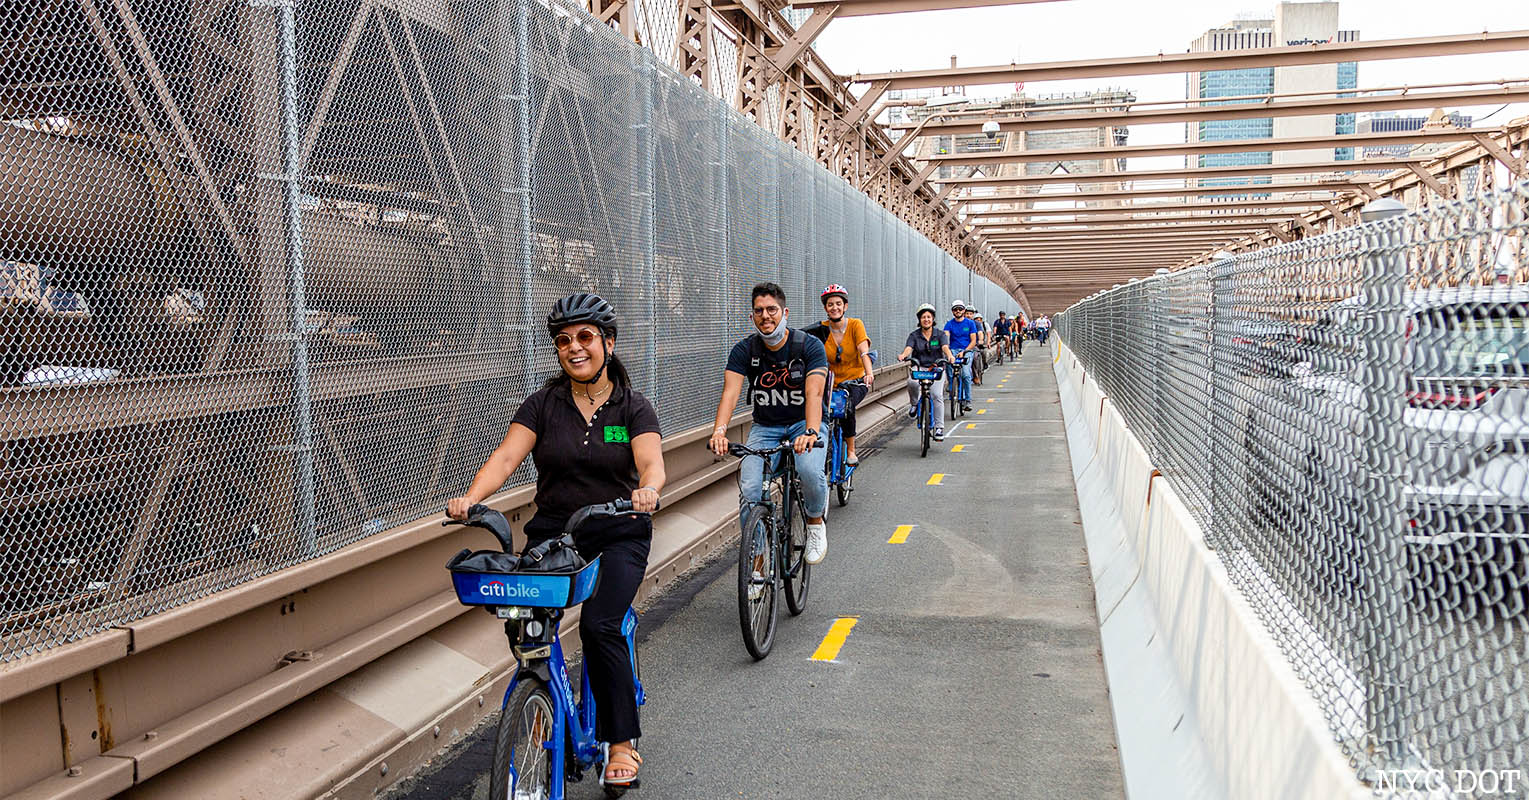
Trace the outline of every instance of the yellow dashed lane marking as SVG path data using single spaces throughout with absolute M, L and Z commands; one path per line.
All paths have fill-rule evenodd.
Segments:
M 943 478 L 945 477 L 945 473 L 934 473 L 925 485 L 933 486 L 942 485 Z
M 951 452 L 963 452 L 965 444 L 957 444 L 952 447 Z
M 985 414 L 987 410 L 988 409 L 979 409 L 976 414 Z
M 992 403 L 990 402 L 995 402 L 995 398 L 987 398 L 987 402 Z
M 891 537 L 887 540 L 889 544 L 898 544 L 905 543 L 914 526 L 912 525 L 898 525 Z
M 835 620 L 817 649 L 811 656 L 811 660 L 823 662 L 834 662 L 857 621 L 856 617 L 842 617 Z
M 967 423 L 965 427 L 969 430 L 975 429 L 976 425 L 976 423 Z

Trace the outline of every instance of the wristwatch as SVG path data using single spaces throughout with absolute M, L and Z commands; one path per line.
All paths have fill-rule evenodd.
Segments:
M 819 432 L 815 429 L 808 428 L 804 430 L 804 435 L 809 435 L 815 437 L 819 437 Z

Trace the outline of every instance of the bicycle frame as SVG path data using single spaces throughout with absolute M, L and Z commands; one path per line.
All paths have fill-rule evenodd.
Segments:
M 776 453 L 772 458 L 778 460 L 777 464 L 766 463 L 763 485 L 765 490 L 763 499 L 751 501 L 755 505 L 762 505 L 769 509 L 770 535 L 774 540 L 774 551 L 777 556 L 777 583 L 782 582 L 789 577 L 795 577 L 801 570 L 806 560 L 799 561 L 796 570 L 790 570 L 790 556 L 785 547 L 786 531 L 775 523 L 783 516 L 783 511 L 790 511 L 795 503 L 795 513 L 806 514 L 800 503 L 800 478 L 795 468 L 794 460 L 787 463 L 789 453 Z M 779 478 L 783 481 L 780 507 L 770 497 L 769 484 Z
M 560 636 L 556 632 L 563 614 L 543 614 L 551 640 L 545 656 L 524 659 L 517 668 L 501 700 L 501 714 L 507 709 L 510 698 L 524 675 L 529 674 L 544 681 L 551 693 L 554 707 L 552 741 L 543 745 L 550 752 L 551 778 L 551 800 L 563 800 L 568 764 L 572 761 L 578 770 L 575 780 L 582 779 L 582 770 L 596 766 L 603 760 L 601 744 L 595 737 L 596 711 L 587 668 L 581 669 L 581 688 L 576 699 L 569 679 Z M 621 629 L 626 640 L 634 673 L 636 702 L 639 707 L 645 704 L 645 692 L 637 672 L 635 635 L 639 621 L 635 610 L 628 608 Z M 521 658 L 514 636 L 507 630 L 513 650 Z M 511 763 L 512 785 L 519 782 Z M 573 749 L 571 760 L 567 748 L 571 742 Z
M 951 396 L 956 403 L 970 403 L 970 385 L 961 368 L 969 362 L 967 357 L 961 357 L 955 362 L 947 366 L 947 379 Z

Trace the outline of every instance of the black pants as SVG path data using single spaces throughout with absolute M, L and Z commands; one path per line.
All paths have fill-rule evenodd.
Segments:
M 869 390 L 863 384 L 852 384 L 843 388 L 849 394 L 845 417 L 840 422 L 840 427 L 846 439 L 856 436 L 856 423 L 855 410 L 859 403 L 863 401 Z
M 632 662 L 620 627 L 645 574 L 652 537 L 650 519 L 624 517 L 590 524 L 575 535 L 580 555 L 589 560 L 601 555 L 600 576 L 596 591 L 582 606 L 579 630 L 584 659 L 596 705 L 596 733 L 598 741 L 623 742 L 641 737 Z M 561 531 L 562 523 L 536 516 L 525 527 L 531 543 L 556 535 Z

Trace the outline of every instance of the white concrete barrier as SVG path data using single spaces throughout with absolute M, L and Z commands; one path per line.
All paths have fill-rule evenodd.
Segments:
M 1100 621 L 1102 646 L 1128 796 L 1140 798 L 1362 798 L 1371 794 L 1356 778 L 1316 704 L 1229 578 L 1216 555 L 1205 546 L 1203 533 L 1171 486 L 1156 471 L 1121 416 L 1062 343 L 1055 363 Z

